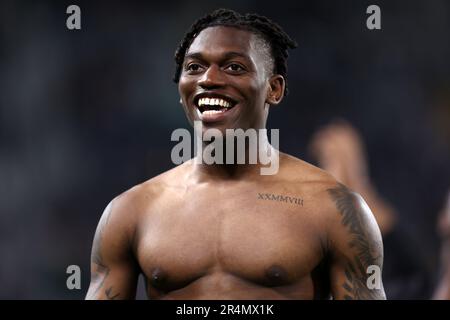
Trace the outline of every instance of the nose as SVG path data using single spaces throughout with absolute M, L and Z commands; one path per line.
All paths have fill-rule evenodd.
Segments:
M 210 89 L 219 88 L 225 85 L 220 68 L 214 65 L 211 65 L 204 73 L 200 79 L 199 78 L 198 85 L 203 89 Z

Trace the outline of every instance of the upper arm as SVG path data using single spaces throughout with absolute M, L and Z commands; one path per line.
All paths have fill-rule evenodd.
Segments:
M 86 299 L 131 299 L 135 298 L 136 289 L 139 273 L 139 269 L 133 255 L 132 244 L 132 231 L 133 227 L 127 207 L 122 205 L 115 199 L 106 207 L 97 227 L 93 243 L 91 257 L 91 280 Z
M 334 188 L 328 190 L 328 194 L 333 203 L 335 215 L 330 219 L 329 232 L 329 253 L 331 257 L 330 266 L 331 291 L 334 299 L 386 299 L 382 282 L 381 273 L 383 265 L 383 245 L 380 231 L 373 215 L 362 197 L 348 189 L 344 185 L 340 184 Z

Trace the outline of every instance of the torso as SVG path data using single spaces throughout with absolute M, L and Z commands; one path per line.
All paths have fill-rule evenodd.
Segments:
M 327 277 L 325 219 L 321 213 L 321 188 L 328 183 L 326 176 L 317 169 L 302 162 L 297 164 L 312 172 L 297 178 L 293 174 L 280 175 L 253 181 L 208 182 L 197 184 L 186 184 L 182 173 L 163 176 L 157 183 L 159 192 L 155 193 L 155 182 L 148 187 L 153 191 L 147 194 L 141 205 L 136 234 L 136 258 L 146 279 L 148 297 L 152 299 L 311 299 L 328 297 L 329 291 Z

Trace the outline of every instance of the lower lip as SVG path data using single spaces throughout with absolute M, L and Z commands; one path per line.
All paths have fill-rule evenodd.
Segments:
M 201 121 L 207 123 L 209 123 L 218 122 L 226 119 L 226 117 L 230 116 L 238 106 L 239 105 L 235 105 L 234 107 L 223 112 L 219 113 L 201 113 L 197 107 L 196 109 L 198 114 Z

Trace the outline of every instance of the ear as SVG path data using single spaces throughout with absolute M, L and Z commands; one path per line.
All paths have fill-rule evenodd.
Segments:
M 275 105 L 279 104 L 282 100 L 284 96 L 285 88 L 285 79 L 280 75 L 273 75 L 269 80 L 269 89 L 267 94 L 266 103 L 270 104 L 271 105 Z

